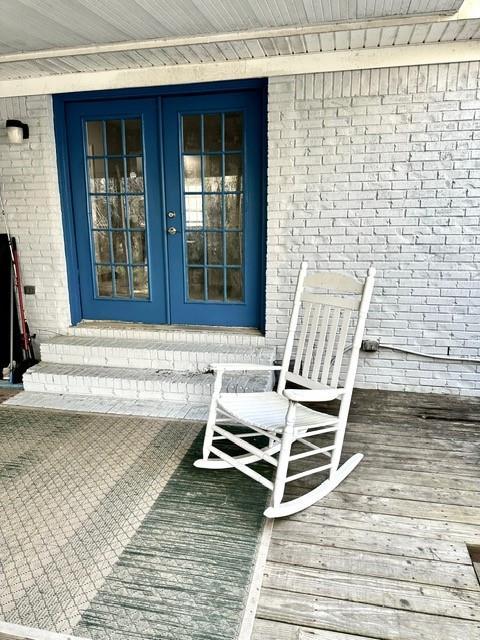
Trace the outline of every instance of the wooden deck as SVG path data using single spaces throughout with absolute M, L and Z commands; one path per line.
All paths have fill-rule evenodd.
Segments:
M 352 407 L 345 449 L 347 454 L 362 451 L 366 457 L 349 478 L 321 503 L 295 516 L 275 522 L 252 640 L 360 640 L 364 638 L 387 640 L 478 640 L 480 636 L 480 586 L 467 545 L 480 546 L 480 400 L 446 396 L 395 393 L 358 392 Z M 293 494 L 305 489 L 307 484 L 300 481 L 292 489 Z M 472 551 L 475 562 L 480 557 Z

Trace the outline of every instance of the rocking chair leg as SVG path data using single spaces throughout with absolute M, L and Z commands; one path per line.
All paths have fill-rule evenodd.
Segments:
M 334 442 L 334 448 L 331 455 L 331 466 L 329 475 L 330 479 L 334 478 L 338 468 L 340 461 L 346 427 L 346 424 L 341 424 L 335 433 Z
M 294 403 L 290 403 L 286 419 L 286 425 L 282 435 L 281 446 L 275 478 L 272 499 L 272 503 L 274 508 L 278 507 L 282 501 L 284 493 L 290 457 L 291 448 L 294 438 L 294 427 L 295 413 L 296 409 Z

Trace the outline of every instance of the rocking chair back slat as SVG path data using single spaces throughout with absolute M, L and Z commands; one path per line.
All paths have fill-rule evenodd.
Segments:
M 307 345 L 304 361 L 302 369 L 302 375 L 307 378 L 311 377 L 310 376 L 310 369 L 315 342 L 317 335 L 318 325 L 321 309 L 320 305 L 314 305 L 313 310 L 312 317 L 310 325 L 310 332 L 308 340 Z
M 299 374 L 303 359 L 303 355 L 305 343 L 310 321 L 310 316 L 312 309 L 313 305 L 308 303 L 305 307 L 301 327 L 298 343 L 294 366 L 294 373 Z
M 331 322 L 329 326 L 329 332 L 323 362 L 322 372 L 320 380 L 322 384 L 327 384 L 331 365 L 334 346 L 337 339 L 337 331 L 340 315 L 340 310 L 338 307 L 333 309 Z
M 325 306 L 323 310 L 322 321 L 319 333 L 317 343 L 317 350 L 315 355 L 314 364 L 312 372 L 312 379 L 318 380 L 320 368 L 322 361 L 323 354 L 325 341 L 327 333 L 330 316 L 331 309 L 329 306 Z
M 351 310 L 345 309 L 342 314 L 341 326 L 337 346 L 334 362 L 333 370 L 330 385 L 337 388 L 340 375 L 341 368 L 345 352 L 345 346 L 351 319 Z

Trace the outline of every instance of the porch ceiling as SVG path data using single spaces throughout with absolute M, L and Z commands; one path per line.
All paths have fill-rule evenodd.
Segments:
M 19 95 L 129 86 L 137 86 L 299 73 L 340 68 L 361 68 L 440 62 L 480 59 L 480 9 L 474 0 L 291 0 L 225 0 L 221 4 L 210 0 L 184 0 L 176 4 L 168 0 L 114 0 L 100 4 L 93 0 L 0 0 L 2 31 L 0 35 L 0 96 Z M 424 55 L 416 58 L 422 46 Z M 440 53 L 432 55 L 434 46 Z M 414 55 L 412 46 L 418 45 Z
M 283 26 L 299 26 L 316 23 L 362 19 L 398 15 L 409 15 L 457 11 L 463 0 L 314 0 L 291 0 L 285 2 L 274 0 L 225 0 L 182 0 L 176 3 L 169 0 L 110 0 L 106 2 L 89 0 L 2 0 L 1 5 L 2 32 L 0 38 L 0 53 L 4 53 L 127 41 L 173 36 L 183 36 Z

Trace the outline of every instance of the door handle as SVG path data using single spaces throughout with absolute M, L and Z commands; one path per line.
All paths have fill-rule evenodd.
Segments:
M 176 235 L 177 231 L 177 229 L 175 227 L 171 226 L 169 228 L 168 226 L 167 233 L 170 235 Z

